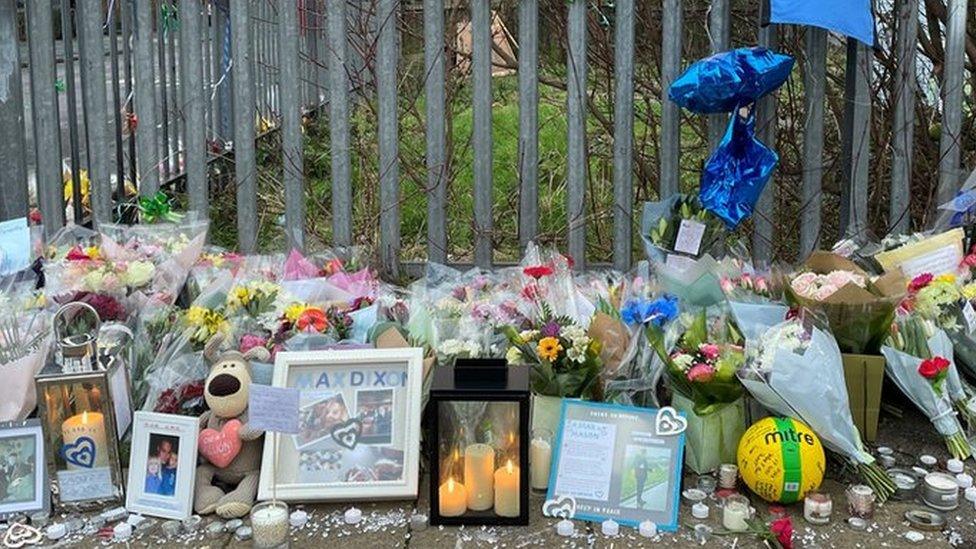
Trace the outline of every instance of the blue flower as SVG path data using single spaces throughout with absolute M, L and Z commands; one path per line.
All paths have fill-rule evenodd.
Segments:
M 642 324 L 640 325 L 652 324 L 658 327 L 662 327 L 678 315 L 678 299 L 674 296 L 665 294 L 654 300 L 641 300 L 635 299 L 629 300 L 621 310 L 621 316 L 624 322 L 629 325 Z

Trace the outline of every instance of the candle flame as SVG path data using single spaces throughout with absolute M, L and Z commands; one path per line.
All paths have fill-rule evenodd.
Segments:
M 448 491 L 452 493 L 455 489 L 455 482 L 452 476 L 448 481 Z
M 83 424 L 87 424 L 88 422 L 88 412 L 86 411 L 84 411 L 82 415 L 81 422 Z
M 514 445 L 515 441 L 515 437 L 514 433 L 510 432 L 509 437 L 510 445 Z
M 513 463 L 511 459 L 510 458 L 507 462 L 506 467 L 509 474 L 513 473 L 514 468 Z

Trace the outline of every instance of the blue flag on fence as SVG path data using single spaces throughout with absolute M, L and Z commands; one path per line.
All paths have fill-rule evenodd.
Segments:
M 816 26 L 854 38 L 869 46 L 875 46 L 875 28 L 871 4 L 871 0 L 768 0 L 770 5 L 769 22 L 780 24 L 795 24 Z

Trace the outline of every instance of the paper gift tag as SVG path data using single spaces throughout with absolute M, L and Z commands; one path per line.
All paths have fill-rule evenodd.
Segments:
M 693 266 L 696 260 L 688 257 L 675 254 L 668 254 L 665 263 L 667 266 L 680 272 L 684 272 Z
M 678 231 L 674 247 L 675 251 L 688 254 L 696 257 L 700 251 L 701 242 L 703 238 L 706 227 L 704 224 L 690 219 L 682 219 Z
M 965 305 L 962 310 L 967 326 L 967 333 L 972 334 L 976 329 L 976 310 L 973 306 L 972 303 L 967 301 Z
M 30 265 L 31 255 L 31 249 L 30 230 L 26 218 L 17 218 L 0 223 L 0 275 L 5 275 L 17 272 L 26 268 Z

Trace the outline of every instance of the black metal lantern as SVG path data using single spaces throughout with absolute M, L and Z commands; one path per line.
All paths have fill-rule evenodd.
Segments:
M 528 451 L 529 437 L 529 379 L 527 366 L 509 367 L 504 359 L 457 359 L 452 365 L 436 368 L 430 392 L 428 448 L 430 452 L 431 474 L 430 479 L 431 525 L 527 525 L 529 521 L 528 509 L 529 481 Z

